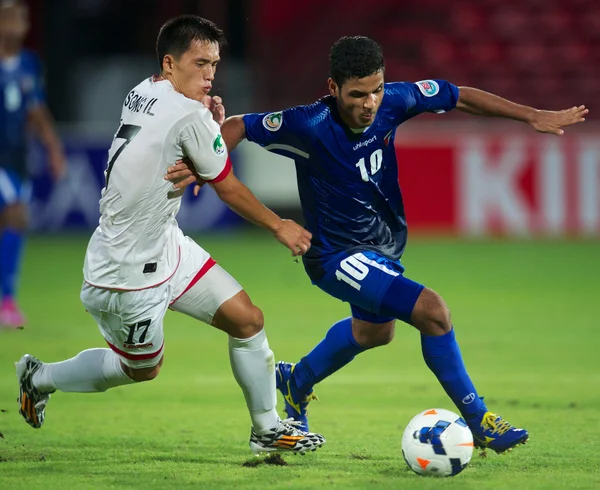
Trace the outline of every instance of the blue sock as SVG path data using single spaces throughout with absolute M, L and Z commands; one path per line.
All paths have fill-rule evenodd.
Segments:
M 472 420 L 483 415 L 488 410 L 478 395 L 474 386 L 466 371 L 458 344 L 455 338 L 454 328 L 451 331 L 441 336 L 431 336 L 421 335 L 422 352 L 427 365 L 437 378 L 448 395 L 467 421 Z
M 15 294 L 17 278 L 17 272 L 19 268 L 20 260 L 24 242 L 24 235 L 12 229 L 5 229 L 0 238 L 0 282 L 3 298 L 12 298 Z
M 332 374 L 354 359 L 356 355 L 366 350 L 355 341 L 352 331 L 352 318 L 350 317 L 339 321 L 330 328 L 325 337 L 316 347 L 295 366 L 293 373 L 293 379 L 299 392 L 303 394 L 309 393 L 314 385 Z

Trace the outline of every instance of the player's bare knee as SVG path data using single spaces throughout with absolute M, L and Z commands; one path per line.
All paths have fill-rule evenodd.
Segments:
M 127 376 L 131 379 L 136 382 L 141 382 L 150 381 L 156 378 L 160 371 L 162 364 L 162 358 L 158 365 L 151 367 L 138 369 L 134 368 L 124 365 L 122 365 L 125 372 Z
M 436 316 L 436 322 L 441 329 L 446 333 L 452 329 L 451 315 L 450 310 L 446 304 L 440 296 L 441 303 L 437 309 Z
M 252 324 L 256 333 L 260 332 L 263 329 L 264 325 L 264 316 L 262 312 L 259 308 L 255 307 L 254 308 L 253 316 L 253 320 Z
M 247 321 L 240 328 L 240 334 L 237 338 L 247 338 L 253 336 L 257 334 L 263 329 L 264 325 L 264 317 L 262 312 L 257 306 L 252 305 L 249 309 Z
M 160 366 L 155 366 L 157 367 L 146 369 L 135 369 L 130 371 L 128 375 L 133 381 L 137 382 L 141 382 L 150 381 L 156 378 L 160 371 Z
M 262 311 L 254 305 L 249 305 L 245 313 L 226 330 L 228 334 L 233 337 L 242 339 L 249 338 L 259 333 L 264 328 L 264 319 Z
M 442 335 L 450 331 L 452 328 L 449 311 L 445 305 L 431 309 L 428 314 L 421 323 L 422 327 L 421 331 L 426 334 L 431 335 Z
M 371 348 L 388 344 L 393 340 L 395 331 L 395 321 L 388 322 L 384 324 L 376 324 L 353 319 L 353 335 L 357 343 L 364 348 Z
M 212 320 L 212 325 L 235 338 L 248 338 L 257 334 L 263 329 L 264 323 L 263 312 L 252 303 L 246 292 L 242 290 L 236 295 L 221 305 L 215 314 Z
M 394 321 L 390 324 L 382 324 L 381 328 L 377 331 L 377 335 L 376 339 L 377 343 L 376 346 L 381 346 L 389 344 L 393 340 L 395 332 Z
M 416 304 L 411 317 L 411 323 L 422 333 L 429 335 L 442 335 L 450 331 L 452 328 L 451 318 L 449 309 L 440 295 L 430 289 L 425 288 L 422 292 Z

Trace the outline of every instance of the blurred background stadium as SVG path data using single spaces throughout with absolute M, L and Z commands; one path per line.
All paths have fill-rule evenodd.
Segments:
M 424 115 L 402 126 L 397 138 L 401 180 L 411 230 L 443 231 L 463 235 L 507 234 L 511 235 L 596 236 L 600 230 L 600 148 L 593 120 L 599 117 L 595 105 L 600 96 L 600 4 L 592 0 L 455 1 L 427 0 L 420 2 L 380 0 L 375 8 L 360 1 L 322 1 L 232 0 L 216 2 L 185 0 L 158 1 L 82 0 L 31 0 L 32 28 L 27 45 L 39 52 L 44 63 L 49 106 L 58 121 L 69 156 L 69 177 L 54 188 L 44 176 L 43 153 L 32 151 L 31 165 L 37 182 L 33 206 L 33 227 L 38 232 L 89 231 L 98 221 L 96 198 L 102 186 L 107 147 L 118 123 L 123 98 L 133 85 L 158 70 L 153 49 L 158 28 L 168 18 L 185 12 L 203 15 L 222 25 L 229 40 L 213 91 L 224 98 L 228 114 L 282 109 L 287 106 L 308 103 L 325 94 L 330 44 L 342 35 L 361 34 L 372 36 L 383 45 L 387 63 L 386 79 L 414 81 L 427 78 L 445 78 L 459 85 L 471 85 L 538 108 L 560 109 L 585 103 L 591 110 L 586 125 L 571 129 L 564 138 L 544 137 L 519 124 L 479 119 L 458 114 Z M 286 211 L 297 210 L 293 165 L 247 144 L 234 155 L 239 174 L 267 204 Z M 197 200 L 189 200 L 180 217 L 181 227 L 190 232 L 238 224 L 208 190 Z

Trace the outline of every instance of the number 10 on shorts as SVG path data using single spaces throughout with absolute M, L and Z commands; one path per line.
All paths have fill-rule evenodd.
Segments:
M 367 265 L 360 261 L 358 257 L 363 256 L 362 254 L 356 254 L 358 255 L 348 257 L 340 262 L 340 266 L 341 270 L 337 269 L 335 273 L 337 280 L 345 282 L 360 292 L 361 286 L 357 281 L 361 281 L 367 276 L 369 269 Z
M 386 267 L 385 265 L 370 259 L 361 252 L 360 252 L 346 258 L 340 262 L 340 269 L 336 270 L 335 274 L 337 279 L 348 284 L 360 292 L 362 286 L 359 282 L 363 280 L 368 274 L 370 270 L 369 266 L 379 270 L 391 276 L 398 276 L 399 273 Z

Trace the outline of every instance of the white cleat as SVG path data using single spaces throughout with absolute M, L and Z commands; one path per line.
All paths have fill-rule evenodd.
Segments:
M 32 380 L 33 376 L 42 366 L 42 362 L 29 354 L 25 354 L 15 365 L 20 387 L 20 394 L 18 400 L 20 406 L 19 412 L 28 424 L 35 428 L 39 428 L 43 425 L 45 417 L 45 409 L 50 397 L 50 393 L 42 393 L 34 386 Z
M 325 443 L 325 439 L 322 435 L 303 431 L 295 426 L 300 424 L 292 419 L 280 420 L 278 427 L 273 428 L 264 433 L 259 434 L 252 429 L 249 445 L 252 452 L 257 455 L 264 452 L 288 452 L 303 454 L 309 451 L 314 451 Z

